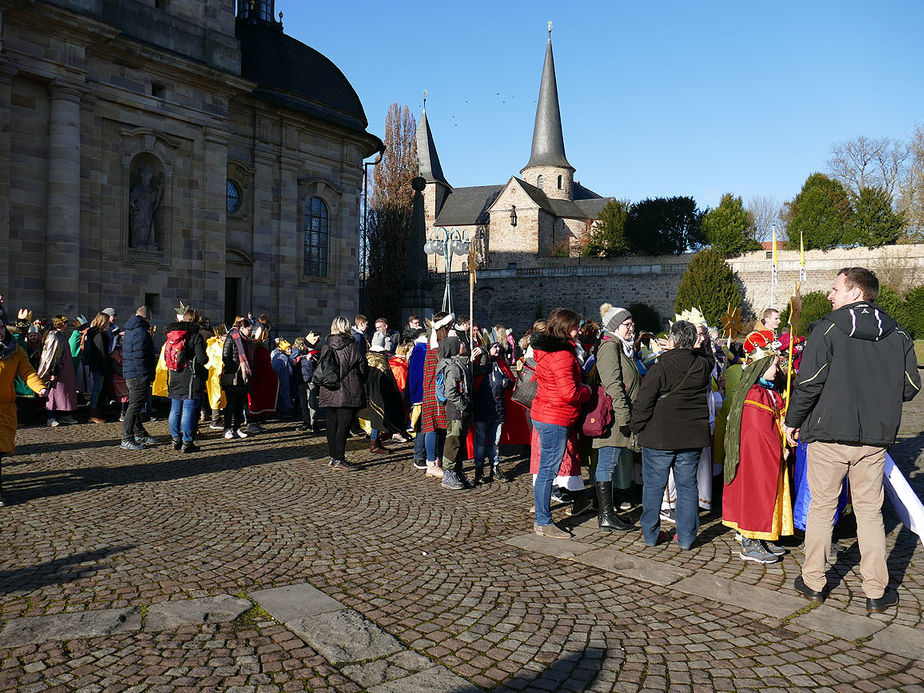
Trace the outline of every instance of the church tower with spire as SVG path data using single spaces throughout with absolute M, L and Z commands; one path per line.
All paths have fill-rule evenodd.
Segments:
M 520 174 L 526 182 L 542 190 L 550 199 L 574 200 L 573 180 L 575 169 L 571 166 L 566 157 L 564 145 L 551 37 L 552 25 L 549 21 L 548 38 L 537 106 L 530 159 Z
M 425 90 L 423 112 L 417 126 L 416 137 L 418 164 L 418 175 L 427 182 L 423 192 L 425 217 L 427 228 L 431 228 L 448 195 L 452 192 L 452 188 L 444 176 L 431 130 L 428 122 L 426 110 L 426 92 Z

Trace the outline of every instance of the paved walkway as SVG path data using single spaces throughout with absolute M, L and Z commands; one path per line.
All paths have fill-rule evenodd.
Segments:
M 411 466 L 408 445 L 387 456 L 369 458 L 361 441 L 350 442 L 349 460 L 362 466 L 355 474 L 328 468 L 322 439 L 304 437 L 280 422 L 264 434 L 231 444 L 210 431 L 197 455 L 180 455 L 165 444 L 141 454 L 118 450 L 118 424 L 20 430 L 17 455 L 4 462 L 4 493 L 13 503 L 0 511 L 0 690 L 203 690 L 461 691 L 492 690 L 924 690 L 924 579 L 921 544 L 886 511 L 890 572 L 903 602 L 888 614 L 867 616 L 860 589 L 855 539 L 843 536 L 827 604 L 813 608 L 790 588 L 802 557 L 795 541 L 783 563 L 765 567 L 737 559 L 733 534 L 704 514 L 699 546 L 687 553 L 672 544 L 646 548 L 638 532 L 608 534 L 597 531 L 592 517 L 576 524 L 572 541 L 555 542 L 532 535 L 531 485 L 524 460 L 508 458 L 517 478 L 464 492 L 447 492 Z M 892 453 L 919 493 L 924 496 L 924 401 L 907 406 L 901 440 Z M 152 434 L 166 436 L 166 424 L 150 424 Z

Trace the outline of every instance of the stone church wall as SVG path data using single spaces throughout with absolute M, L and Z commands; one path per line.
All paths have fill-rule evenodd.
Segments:
M 475 321 L 482 326 L 500 322 L 520 334 L 538 318 L 547 316 L 555 307 L 569 307 L 588 317 L 599 318 L 599 305 L 604 301 L 624 306 L 641 301 L 655 308 L 663 318 L 673 318 L 675 299 L 681 278 L 693 254 L 679 256 L 622 258 L 615 260 L 581 259 L 554 259 L 546 261 L 544 267 L 478 272 L 475 288 Z M 924 244 L 884 248 L 871 251 L 865 248 L 825 252 L 812 250 L 806 253 L 807 278 L 801 289 L 802 294 L 830 289 L 838 270 L 846 266 L 865 266 L 876 271 L 883 283 L 905 289 L 924 284 Z M 770 305 L 770 261 L 763 250 L 728 261 L 743 290 L 746 313 L 754 315 Z M 799 252 L 782 250 L 779 254 L 779 278 L 774 302 L 777 308 L 785 307 L 799 274 Z M 469 310 L 469 282 L 467 273 L 453 272 L 451 281 L 454 311 L 467 314 Z M 445 274 L 431 275 L 431 303 L 437 310 L 442 300 Z

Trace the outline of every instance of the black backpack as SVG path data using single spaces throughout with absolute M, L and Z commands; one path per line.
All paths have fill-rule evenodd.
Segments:
M 321 356 L 315 369 L 311 379 L 312 383 L 330 390 L 338 390 L 340 386 L 340 365 L 338 356 L 336 352 L 333 348 L 328 347 Z

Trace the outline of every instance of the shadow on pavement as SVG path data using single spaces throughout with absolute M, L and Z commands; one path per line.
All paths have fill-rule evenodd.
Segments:
M 593 685 L 602 667 L 606 652 L 604 649 L 590 647 L 580 651 L 574 652 L 553 662 L 547 669 L 538 673 L 524 670 L 499 684 L 494 690 L 539 690 L 550 691 L 564 688 L 568 690 L 586 690 Z
M 112 555 L 130 550 L 135 545 L 120 545 L 92 551 L 79 553 L 31 566 L 0 571 L 0 594 L 6 594 L 16 591 L 28 592 L 50 585 L 80 580 L 107 567 L 99 562 Z M 91 561 L 93 565 L 82 565 Z

